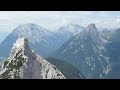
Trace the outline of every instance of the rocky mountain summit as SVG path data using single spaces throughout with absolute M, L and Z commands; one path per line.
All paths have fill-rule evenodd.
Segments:
M 36 54 L 33 50 L 31 50 L 28 44 L 28 42 L 27 38 L 23 37 L 22 38 L 18 38 L 14 44 L 13 45 L 11 52 L 9 56 L 2 66 L 1 70 L 0 71 L 0 78 L 3 79 L 65 79 L 65 76 L 53 65 L 40 56 Z

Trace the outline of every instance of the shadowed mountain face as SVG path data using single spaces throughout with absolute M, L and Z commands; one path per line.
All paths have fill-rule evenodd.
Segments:
M 61 60 L 65 60 L 70 63 L 74 65 L 76 67 L 82 72 L 86 79 L 87 78 L 105 78 L 108 73 L 110 70 L 109 58 L 106 54 L 106 50 L 105 47 L 107 43 L 107 41 L 103 39 L 99 36 L 99 32 L 98 32 L 96 27 L 95 24 L 91 24 L 89 25 L 80 33 L 74 36 L 59 48 L 56 52 L 56 53 L 55 57 L 61 59 Z
M 120 66 L 120 29 L 118 29 L 114 31 L 111 36 L 109 40 L 109 43 L 106 48 L 107 48 L 108 54 L 110 58 L 110 60 L 112 67 L 111 65 L 112 68 L 109 75 L 109 78 L 118 78 L 116 79 L 120 78 L 120 68 L 119 70 Z
M 52 64 L 56 66 L 62 73 L 63 74 L 65 75 L 66 79 L 85 79 L 85 78 L 82 74 L 79 69 L 76 68 L 76 67 L 69 63 L 65 61 L 56 59 L 57 58 L 46 58 L 46 60 L 50 62 Z

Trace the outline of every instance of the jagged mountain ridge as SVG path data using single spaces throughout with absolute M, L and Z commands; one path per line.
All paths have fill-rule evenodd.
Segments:
M 91 24 L 86 27 L 88 28 L 86 28 L 80 33 L 74 36 L 59 48 L 56 52 L 56 53 L 55 57 L 60 59 L 63 60 L 67 60 L 67 62 L 71 63 L 81 71 L 85 77 L 86 78 L 105 78 L 108 73 L 109 72 L 111 68 L 110 67 L 109 58 L 106 53 L 106 49 L 105 48 L 107 41 L 103 39 L 99 36 L 99 32 L 98 32 L 96 27 L 95 24 Z
M 0 71 L 0 78 L 3 79 L 65 79 L 64 75 L 53 65 L 51 64 L 40 56 L 38 55 L 33 51 L 29 48 L 28 42 L 27 38 L 23 38 L 25 37 L 17 39 L 16 43 L 14 43 L 10 54 L 8 59 L 6 60 L 2 66 L 1 70 Z

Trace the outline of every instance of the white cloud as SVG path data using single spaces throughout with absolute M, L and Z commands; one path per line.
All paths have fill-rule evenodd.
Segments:
M 117 17 L 116 19 L 116 23 L 120 23 L 120 17 Z
M 120 16 L 119 18 L 120 12 L 118 11 L 87 11 L 0 11 L 0 32 L 1 30 L 6 31 L 11 31 L 15 28 L 20 24 L 27 23 L 34 23 L 42 26 L 48 29 L 55 29 L 59 27 L 60 26 L 65 25 L 69 23 L 76 23 L 81 25 L 86 26 L 91 23 L 95 23 L 97 26 L 98 27 L 119 27 L 120 21 Z

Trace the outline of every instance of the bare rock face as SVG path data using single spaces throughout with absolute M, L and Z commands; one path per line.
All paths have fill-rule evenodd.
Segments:
M 111 69 L 110 63 L 109 62 L 109 58 L 106 53 L 106 49 L 105 46 L 107 42 L 107 41 L 103 39 L 99 36 L 99 32 L 98 32 L 96 27 L 95 24 L 89 24 L 81 33 L 77 34 L 71 38 L 56 51 L 56 55 L 55 57 L 60 59 L 63 60 L 64 60 L 72 64 L 79 69 L 84 76 L 89 79 L 90 78 L 94 79 L 105 78 L 107 77 L 107 75 Z
M 13 44 L 13 48 L 12 49 L 9 57 L 8 60 L 6 60 L 2 66 L 2 67 L 0 71 L 0 78 L 3 79 L 65 79 L 64 75 L 53 65 L 51 64 L 40 56 L 35 53 L 35 52 L 30 49 L 28 45 L 28 41 L 27 38 L 22 37 L 22 38 L 17 39 L 16 43 Z
M 92 23 L 88 25 L 84 30 L 81 35 L 83 39 L 84 37 L 85 39 L 89 37 L 89 39 L 93 40 L 94 43 L 99 46 L 104 45 L 106 42 L 107 44 L 107 41 L 101 38 L 98 31 L 97 30 L 96 25 Z

